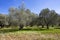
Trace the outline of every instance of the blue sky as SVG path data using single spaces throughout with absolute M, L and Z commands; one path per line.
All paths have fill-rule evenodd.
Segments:
M 33 12 L 37 14 L 39 14 L 40 11 L 45 8 L 48 8 L 52 10 L 52 9 L 56 11 L 56 12 L 60 14 L 60 0 L 24 0 L 25 6 L 25 7 L 29 9 Z M 8 14 L 8 9 L 11 7 L 17 7 L 17 8 L 21 5 L 22 1 L 23 0 L 0 0 L 0 13 L 7 14 Z

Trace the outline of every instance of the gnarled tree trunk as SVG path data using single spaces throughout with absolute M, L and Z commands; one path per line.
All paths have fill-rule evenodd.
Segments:
M 47 29 L 49 29 L 49 25 L 47 23 L 46 27 L 47 25 Z
M 24 25 L 22 24 L 19 25 L 19 30 L 23 29 Z
M 42 25 L 42 28 L 44 28 L 44 25 Z

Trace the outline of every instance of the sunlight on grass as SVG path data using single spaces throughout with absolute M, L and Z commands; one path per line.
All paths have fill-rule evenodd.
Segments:
M 3 33 L 42 33 L 46 34 L 51 33 L 60 33 L 60 29 L 50 29 L 52 28 L 48 29 L 44 28 L 32 27 L 27 27 L 23 28 L 22 30 L 20 30 L 17 28 L 4 28 L 0 29 L 0 34 Z
M 4 35 L 5 39 L 8 39 L 9 40 L 10 39 L 11 40 L 11 39 L 16 39 L 16 40 L 30 40 L 31 39 L 31 40 L 59 40 L 60 38 L 59 37 L 60 37 L 60 29 L 52 29 L 50 28 L 50 29 L 46 29 L 46 28 L 38 28 L 38 27 L 24 27 L 22 30 L 19 30 L 18 28 L 2 28 L 2 29 L 0 29 L 0 35 L 1 37 L 0 38 L 3 38 Z M 12 38 L 10 39 L 10 38 Z M 25 38 L 25 39 L 24 39 Z

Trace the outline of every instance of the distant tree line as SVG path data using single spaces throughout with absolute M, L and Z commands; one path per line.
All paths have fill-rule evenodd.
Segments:
M 32 12 L 28 9 L 23 8 L 25 7 L 17 8 L 12 7 L 8 9 L 10 10 L 7 11 L 9 11 L 8 15 L 5 15 L 0 13 L 0 24 L 1 28 L 4 26 L 8 26 L 6 25 L 11 26 L 19 26 L 19 30 L 21 30 L 24 26 L 27 27 L 25 26 L 30 26 L 31 27 L 35 25 L 40 26 L 42 26 L 43 29 L 45 25 L 48 30 L 50 25 L 51 26 L 54 27 L 54 25 L 56 25 L 60 26 L 60 15 L 59 14 L 54 11 L 56 10 L 51 10 L 48 8 L 42 9 L 40 13 L 39 14 L 39 15 L 36 14 Z

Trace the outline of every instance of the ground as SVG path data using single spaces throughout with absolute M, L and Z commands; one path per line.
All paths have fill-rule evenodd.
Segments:
M 25 28 L 22 30 L 15 29 L 11 28 L 13 29 L 9 28 L 2 28 L 4 29 L 0 29 L 0 40 L 60 40 L 60 29 L 40 29 L 38 28 L 39 29 L 35 28 Z

